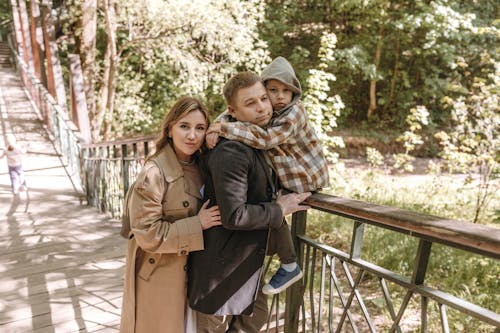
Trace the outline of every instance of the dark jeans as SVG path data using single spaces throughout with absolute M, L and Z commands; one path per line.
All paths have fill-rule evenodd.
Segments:
M 288 225 L 284 219 L 282 226 L 278 229 L 271 229 L 268 244 L 268 250 L 267 254 L 270 255 L 277 253 L 279 257 L 281 263 L 286 264 L 292 263 L 297 261 L 297 257 L 290 230 Z

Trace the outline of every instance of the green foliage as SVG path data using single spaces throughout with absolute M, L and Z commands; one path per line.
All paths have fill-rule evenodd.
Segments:
M 384 158 L 382 154 L 376 149 L 375 148 L 367 147 L 366 150 L 367 161 L 369 165 L 373 168 L 379 167 L 383 165 L 384 163 Z
M 497 192 L 499 188 L 496 180 L 500 172 L 500 156 L 499 152 L 500 142 L 500 110 L 499 105 L 500 63 L 496 63 L 496 73 L 490 75 L 489 79 L 476 78 L 468 94 L 455 99 L 445 98 L 444 102 L 452 107 L 452 127 L 447 133 L 442 131 L 436 134 L 443 148 L 441 155 L 444 165 L 450 172 L 457 171 L 462 172 L 468 175 L 464 182 L 474 184 L 477 188 L 477 196 L 475 202 L 476 213 L 473 222 L 477 221 L 481 213 L 488 204 L 492 194 Z
M 395 161 L 393 167 L 396 169 L 402 169 L 408 172 L 412 172 L 414 168 L 412 162 L 416 159 L 409 153 L 415 150 L 416 146 L 420 145 L 424 143 L 420 134 L 423 125 L 427 125 L 429 114 L 425 106 L 417 106 L 416 108 L 412 108 L 409 115 L 407 116 L 406 121 L 408 128 L 403 134 L 395 140 L 399 142 L 402 142 L 405 149 L 405 152 L 401 154 L 394 154 L 393 157 Z
M 12 12 L 11 7 L 9 1 L 1 1 L 0 4 L 0 23 L 2 23 L 7 20 L 11 20 L 12 18 Z M 0 30 L 4 30 L 4 26 L 0 26 Z
M 315 130 L 322 144 L 330 148 L 344 148 L 344 143 L 342 138 L 331 134 L 333 130 L 337 125 L 336 120 L 344 106 L 344 105 L 339 95 L 330 96 L 330 87 L 329 83 L 335 81 L 336 77 L 333 74 L 326 72 L 328 66 L 323 62 L 318 65 L 318 69 L 310 69 L 306 85 L 307 89 L 304 94 L 305 96 L 303 100 L 305 107 L 309 114 L 309 119 L 311 124 Z M 335 35 L 326 33 L 322 37 L 319 52 L 319 58 L 327 62 L 331 57 L 332 51 L 335 47 L 336 41 Z M 339 155 L 327 149 L 326 156 L 332 162 L 337 162 Z
M 182 95 L 195 95 L 207 102 L 210 110 L 215 108 L 213 115 L 223 110 L 221 87 L 228 77 L 238 70 L 248 69 L 260 72 L 263 66 L 269 59 L 266 42 L 261 39 L 256 32 L 258 26 L 264 20 L 264 4 L 257 0 L 245 1 L 179 1 L 146 0 L 134 1 L 127 0 L 115 3 L 116 15 L 116 41 L 118 70 L 116 74 L 116 94 L 114 114 L 105 116 L 111 123 L 114 137 L 147 133 L 158 126 L 159 121 L 175 100 Z M 80 2 L 72 0 L 64 3 L 58 9 L 58 18 L 65 36 L 62 40 L 61 47 L 64 53 L 78 52 L 79 41 L 81 34 L 80 20 L 82 16 Z M 103 66 L 102 61 L 107 41 L 103 14 L 98 10 L 97 17 L 96 60 L 95 69 L 98 78 Z M 97 81 L 96 90 L 101 85 Z
M 325 63 L 329 67 L 324 71 L 334 74 L 337 79 L 330 82 L 331 90 L 340 97 L 345 105 L 341 116 L 337 117 L 342 127 L 351 127 L 355 123 L 365 120 L 369 101 L 368 89 L 371 80 L 376 80 L 377 110 L 370 125 L 403 128 L 408 111 L 416 105 L 425 105 L 430 113 L 430 119 L 438 125 L 448 122 L 449 112 L 440 104 L 440 99 L 450 91 L 450 82 L 458 80 L 465 86 L 470 85 L 471 79 L 461 68 L 456 66 L 456 60 L 462 58 L 470 67 L 468 71 L 477 73 L 491 70 L 492 65 L 480 61 L 481 56 L 497 57 L 498 36 L 494 13 L 497 6 L 493 0 L 469 2 L 459 2 L 448 0 L 425 1 L 421 0 L 393 1 L 380 0 L 370 1 L 357 0 L 335 1 L 313 1 L 301 2 L 269 0 L 261 35 L 267 40 L 272 55 L 283 55 L 294 59 L 293 63 L 301 78 L 307 76 L 307 70 Z M 319 31 L 337 36 L 337 44 L 327 61 L 315 56 L 321 45 Z M 377 45 L 381 46 L 380 62 L 376 62 Z

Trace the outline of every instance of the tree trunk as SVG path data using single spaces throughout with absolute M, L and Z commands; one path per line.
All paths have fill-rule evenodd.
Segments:
M 51 13 L 52 9 L 52 1 L 45 1 L 42 2 L 42 24 L 43 38 L 45 45 L 45 54 L 47 73 L 47 86 L 50 93 L 56 100 L 59 105 L 67 112 L 67 97 L 63 77 L 62 70 L 58 54 L 58 47 L 55 38 L 55 30 L 53 20 Z
M 30 34 L 29 21 L 26 4 L 25 0 L 18 0 L 19 5 L 18 10 L 19 10 L 21 27 L 22 28 L 23 44 L 24 56 L 24 60 L 29 69 L 34 72 L 34 67 L 32 47 Z
M 113 116 L 115 89 L 115 80 L 117 68 L 116 30 L 115 13 L 114 4 L 113 0 L 102 0 L 102 4 L 105 20 L 105 26 L 107 38 L 106 50 L 104 62 L 102 84 L 100 88 L 96 115 L 104 126 L 102 130 L 102 136 L 106 139 L 111 129 L 111 125 Z
M 400 48 L 400 43 L 399 38 L 396 43 L 395 57 L 393 69 L 393 73 L 390 85 L 390 89 L 388 99 L 385 105 L 384 106 L 383 111 L 385 114 L 385 112 L 392 102 L 394 98 L 396 83 L 399 72 L 398 71 L 399 62 Z
M 43 58 L 41 58 L 42 51 L 44 46 L 43 41 L 43 37 L 41 31 L 41 24 L 40 11 L 37 2 L 32 0 L 30 3 L 30 19 L 31 39 L 33 55 L 34 67 L 34 72 L 37 78 L 45 84 L 46 84 L 45 76 L 43 75 L 44 71 L 43 66 Z
M 100 123 L 96 121 L 95 112 L 95 66 L 97 17 L 97 0 L 84 0 L 81 4 L 82 17 L 81 20 L 82 35 L 81 39 L 80 52 L 81 63 L 84 80 L 84 87 L 86 102 L 92 129 L 92 138 L 95 143 L 99 140 L 99 135 Z
M 17 52 L 20 57 L 24 59 L 23 37 L 22 28 L 17 1 L 15 0 L 11 0 L 12 16 L 13 17 L 15 42 L 16 42 Z
M 375 68 L 374 79 L 373 77 L 370 83 L 370 91 L 369 89 L 370 100 L 369 107 L 367 113 L 367 118 L 371 118 L 375 112 L 377 108 L 376 89 L 376 79 L 377 73 L 380 63 L 382 43 L 383 41 L 383 35 L 384 29 L 383 24 L 380 28 L 375 52 L 375 63 L 374 61 Z

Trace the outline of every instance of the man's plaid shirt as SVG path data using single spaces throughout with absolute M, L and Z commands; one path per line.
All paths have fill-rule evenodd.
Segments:
M 329 186 L 329 174 L 327 164 L 320 141 L 308 121 L 307 115 L 302 104 L 298 103 L 278 114 L 274 113 L 269 125 L 265 128 L 245 122 L 231 122 L 232 117 L 226 112 L 217 118 L 221 125 L 220 136 L 241 142 L 258 149 L 266 150 L 269 158 L 272 162 L 275 171 L 283 188 L 299 193 L 309 191 L 315 191 Z

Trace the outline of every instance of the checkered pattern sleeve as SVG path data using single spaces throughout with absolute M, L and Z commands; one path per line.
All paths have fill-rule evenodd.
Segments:
M 266 129 L 259 126 L 245 122 L 222 122 L 220 135 L 228 139 L 238 141 L 246 144 L 254 148 L 267 150 L 278 146 L 287 140 L 292 136 L 296 135 L 298 130 L 307 119 L 304 114 L 298 107 L 293 107 L 282 116 L 271 120 L 271 124 Z
M 244 143 L 254 148 L 266 150 L 276 172 L 282 187 L 291 191 L 299 193 L 318 190 L 329 186 L 329 175 L 327 162 L 323 152 L 321 144 L 316 134 L 308 121 L 307 114 L 302 104 L 299 103 L 272 119 L 269 126 L 265 129 L 253 124 L 238 122 L 221 122 L 221 136 Z

